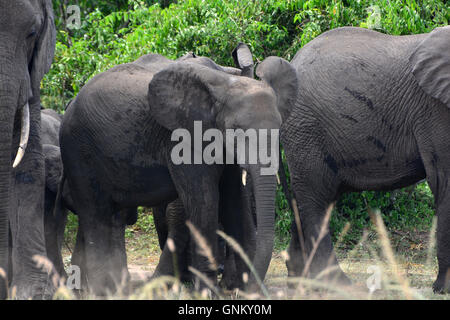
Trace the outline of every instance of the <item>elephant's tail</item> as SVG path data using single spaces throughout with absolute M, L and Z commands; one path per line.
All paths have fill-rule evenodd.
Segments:
M 64 170 L 63 170 L 60 181 L 58 187 L 53 214 L 54 218 L 59 218 L 61 215 L 62 211 L 64 211 L 63 199 L 63 195 L 64 185 L 66 180 L 66 176 Z

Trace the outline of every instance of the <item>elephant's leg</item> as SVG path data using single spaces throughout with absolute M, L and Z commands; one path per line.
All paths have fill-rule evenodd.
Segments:
M 14 191 L 11 198 L 11 214 L 9 218 L 12 238 L 12 255 L 13 271 L 12 286 L 17 288 L 17 298 L 22 299 L 34 298 L 39 300 L 53 297 L 54 288 L 51 278 L 46 271 L 41 268 L 33 258 L 38 256 L 46 257 L 44 222 L 44 195 L 45 183 L 44 168 L 45 164 L 40 141 L 40 110 L 32 107 L 30 111 L 31 122 L 30 137 L 24 158 L 14 172 Z
M 161 251 L 162 249 L 163 251 L 168 235 L 168 227 L 167 223 L 166 214 L 167 204 L 165 204 L 155 207 L 152 208 L 155 226 L 158 236 L 159 243 Z
M 298 205 L 298 212 L 299 212 L 305 249 L 304 254 L 299 240 L 301 235 L 298 231 L 295 220 L 292 222 L 291 233 L 292 238 L 288 249 L 289 259 L 286 264 L 288 269 L 289 276 L 302 276 L 315 277 L 320 276 L 320 280 L 324 280 L 332 283 L 336 282 L 343 285 L 347 285 L 352 284 L 350 280 L 341 270 L 334 251 L 331 236 L 329 229 L 328 222 L 324 222 L 326 219 L 327 212 L 330 208 L 331 203 L 327 202 L 317 203 L 317 201 L 311 201 L 311 195 L 305 195 L 298 199 L 304 199 Z M 324 226 L 325 230 L 321 231 Z
M 242 187 L 241 170 L 238 166 L 227 166 L 222 177 L 220 188 L 221 195 L 220 206 L 220 222 L 224 228 L 224 232 L 236 240 L 239 245 L 243 248 L 247 255 L 251 255 L 250 251 L 246 251 L 248 243 L 243 241 L 246 240 L 251 241 L 251 233 L 256 232 L 252 220 L 252 214 L 250 208 L 251 204 L 250 195 L 244 195 L 244 191 Z M 230 245 L 226 245 L 226 258 L 223 277 L 221 282 L 227 289 L 242 288 L 244 285 L 242 281 L 244 272 L 248 273 L 248 269 L 244 261 Z
M 176 181 L 176 189 L 185 209 L 187 219 L 199 233 L 205 241 L 191 235 L 190 239 L 192 266 L 215 283 L 217 282 L 217 270 L 211 262 L 211 258 L 217 261 L 217 239 L 219 203 L 219 184 L 221 172 L 220 167 L 209 165 L 171 165 L 169 168 L 173 181 Z M 212 254 L 205 254 L 205 245 L 211 249 Z M 204 282 L 199 282 L 201 287 L 205 287 Z
M 437 255 L 439 268 L 437 280 L 433 283 L 433 291 L 441 293 L 449 293 L 450 291 L 450 217 L 450 188 L 449 188 L 441 202 L 437 206 Z M 449 183 L 448 179 L 446 184 Z
M 111 239 L 109 245 L 111 252 L 111 261 L 113 269 L 113 274 L 112 278 L 116 283 L 116 288 L 122 290 L 124 294 L 128 293 L 130 276 L 128 269 L 127 263 L 127 259 L 125 237 L 125 231 L 127 224 L 127 216 L 124 216 L 117 212 L 112 219 Z
M 76 240 L 74 249 L 72 254 L 71 261 L 71 265 L 79 268 L 81 272 L 80 276 L 81 276 L 80 282 L 81 286 L 80 290 L 88 291 L 88 283 L 87 276 L 86 272 L 87 268 L 85 263 L 86 259 L 84 254 L 86 249 L 84 249 L 85 245 L 83 233 L 83 230 L 80 225 L 78 228 Z
M 67 215 L 67 211 L 63 209 L 63 212 L 58 212 L 58 215 L 64 215 L 62 216 L 55 217 L 53 211 L 55 204 L 55 194 L 47 189 L 45 192 L 45 203 L 44 224 L 47 255 L 50 260 L 53 264 L 56 270 L 61 277 L 67 278 L 67 275 L 65 271 L 61 253 L 62 246 L 64 234 L 65 223 Z
M 174 276 L 178 274 L 183 281 L 190 279 L 187 273 L 187 245 L 189 241 L 189 231 L 186 225 L 186 217 L 182 201 L 178 199 L 168 205 L 166 210 L 165 217 L 167 221 L 168 229 L 168 238 L 172 239 L 175 246 L 175 252 L 172 253 L 167 242 L 165 242 L 159 262 L 154 274 L 154 277 L 165 275 L 169 275 Z
M 87 278 L 89 289 L 98 295 L 103 295 L 116 290 L 117 286 L 129 278 L 127 267 L 124 238 L 126 215 L 120 214 L 120 210 L 116 208 L 108 196 L 108 192 L 97 182 L 96 173 L 92 172 L 88 164 L 80 159 L 71 159 L 67 162 L 70 168 L 66 168 L 67 176 L 73 200 L 74 208 L 78 215 L 79 221 L 79 240 L 84 244 L 79 246 L 77 256 L 81 257 L 81 270 Z
M 302 276 L 306 272 L 308 276 L 314 277 L 323 272 L 327 272 L 326 281 L 337 281 L 348 285 L 350 281 L 340 269 L 334 251 L 328 223 L 325 219 L 329 206 L 336 200 L 340 182 L 336 172 L 332 170 L 327 162 L 316 159 L 326 159 L 322 154 L 319 143 L 315 146 L 308 145 L 310 149 L 301 154 L 299 159 L 291 154 L 287 153 L 291 171 L 291 183 L 297 201 L 297 205 L 302 231 L 301 236 L 298 231 L 296 218 L 293 220 L 291 230 L 291 241 L 288 250 L 289 258 L 287 265 L 289 276 Z M 301 249 L 300 235 L 304 241 L 305 253 Z M 321 236 L 321 229 L 325 222 L 324 231 Z
M 423 123 L 417 129 L 416 138 L 419 150 L 425 170 L 428 184 L 434 196 L 436 210 L 437 222 L 436 238 L 437 242 L 437 256 L 439 269 L 437 278 L 433 285 L 434 292 L 445 292 L 450 293 L 450 193 L 450 150 L 448 147 L 448 141 L 442 133 L 447 133 L 449 129 L 450 113 L 439 113 L 435 115 L 427 116 L 427 121 Z
M 83 230 L 84 244 L 84 253 L 86 270 L 89 287 L 95 294 L 102 295 L 115 292 L 124 281 L 128 281 L 129 277 L 127 265 L 125 245 L 124 239 L 125 235 L 125 224 L 121 219 L 117 219 L 121 216 L 113 213 L 114 211 L 111 205 L 90 202 L 90 204 L 97 204 L 83 209 L 83 215 L 79 217 L 80 221 L 80 225 Z
M 435 200 L 437 223 L 436 238 L 437 236 L 437 254 L 439 269 L 437 278 L 433 285 L 434 292 L 450 292 L 450 206 L 450 168 L 444 168 L 444 170 L 440 170 L 441 166 L 436 159 L 438 157 L 431 155 L 422 155 L 427 174 L 427 180 L 430 188 L 433 193 Z M 444 159 L 450 159 L 450 156 Z
M 241 277 L 239 277 L 236 264 L 235 257 L 236 253 L 227 243 L 225 246 L 224 269 L 221 281 L 220 282 L 220 286 L 229 290 L 236 288 L 242 288 L 242 282 L 240 281 L 242 278 L 242 273 L 240 273 Z
M 132 208 L 126 208 L 121 210 L 120 213 L 121 214 L 123 215 L 123 218 L 126 223 L 126 225 L 130 226 L 135 224 L 137 222 L 138 218 L 138 212 L 136 207 Z

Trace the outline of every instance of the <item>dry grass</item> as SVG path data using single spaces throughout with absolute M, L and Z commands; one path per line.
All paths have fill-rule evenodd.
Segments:
M 263 294 L 248 293 L 240 291 L 224 292 L 219 290 L 197 270 L 190 268 L 190 270 L 205 282 L 210 289 L 198 292 L 191 286 L 183 284 L 176 277 L 162 277 L 146 283 L 149 276 L 155 268 L 161 253 L 154 239 L 146 244 L 138 238 L 127 242 L 127 252 L 130 263 L 130 270 L 135 281 L 142 284 L 129 295 L 119 294 L 109 296 L 108 299 L 181 299 L 185 300 L 196 299 L 231 299 L 394 299 L 450 299 L 450 295 L 435 295 L 431 288 L 437 274 L 437 261 L 435 253 L 435 234 L 436 222 L 428 234 L 422 233 L 394 232 L 389 234 L 382 221 L 379 212 L 371 211 L 373 228 L 366 231 L 357 245 L 351 250 L 342 249 L 339 239 L 335 245 L 340 267 L 354 283 L 349 287 L 342 287 L 316 279 L 298 278 L 288 278 L 285 261 L 288 257 L 286 252 L 274 252 L 262 290 Z M 208 246 L 199 232 L 190 225 L 191 232 L 198 241 L 202 253 L 214 267 L 215 263 Z M 367 280 L 374 275 L 374 271 L 379 272 L 380 280 L 380 288 L 372 292 L 368 289 Z M 75 299 L 74 295 L 64 287 L 60 287 L 55 296 L 58 299 Z M 220 235 L 249 263 L 240 247 L 224 234 Z M 327 213 L 315 247 L 317 246 L 326 229 L 329 218 Z M 51 270 L 51 265 L 41 257 L 37 260 L 44 269 Z M 352 227 L 346 226 L 340 238 Z M 136 234 L 137 238 L 142 237 L 147 240 L 146 234 Z M 96 299 L 89 295 L 86 299 Z M 55 277 L 53 281 L 60 282 Z M 66 250 L 65 255 L 70 253 Z

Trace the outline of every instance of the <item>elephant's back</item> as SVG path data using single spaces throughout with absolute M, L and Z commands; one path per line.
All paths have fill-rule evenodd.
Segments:
M 161 68 L 155 67 L 153 71 L 146 66 L 132 63 L 117 66 L 92 78 L 80 91 L 65 114 L 61 131 L 61 146 L 75 144 L 83 146 L 83 153 L 93 155 L 101 160 L 109 159 L 110 163 L 114 159 L 126 162 L 135 160 L 134 158 L 156 152 L 150 151 L 146 141 L 157 139 L 165 129 L 158 125 L 150 116 L 148 98 L 148 87 L 155 73 Z M 123 156 L 127 158 L 118 159 Z
M 374 64 L 385 64 L 392 59 L 402 58 L 411 54 L 413 49 L 427 36 L 423 34 L 404 36 L 394 36 L 367 29 L 355 27 L 343 27 L 327 31 L 311 41 L 298 51 L 291 63 L 296 69 L 304 65 L 309 64 L 313 65 L 330 60 L 334 62 L 344 62 L 348 60 L 360 59 L 373 60 Z
M 47 144 L 55 146 L 59 146 L 59 133 L 61 122 L 55 117 L 49 114 L 43 110 L 41 113 L 41 140 L 42 144 Z
M 329 31 L 316 38 L 302 48 L 291 62 L 297 72 L 299 81 L 299 96 L 302 104 L 313 106 L 328 106 L 345 108 L 349 101 L 355 101 L 354 105 L 347 107 L 363 106 L 371 109 L 386 93 L 387 89 L 398 84 L 409 67 L 409 56 L 425 35 L 407 36 L 392 36 L 361 28 L 345 27 Z
M 68 109 L 65 116 L 71 118 L 71 123 L 75 122 L 74 117 L 85 126 L 91 124 L 95 125 L 115 123 L 124 118 L 132 119 L 137 113 L 141 113 L 148 109 L 148 103 L 147 98 L 148 86 L 153 77 L 154 73 L 141 66 L 132 64 L 126 64 L 117 66 L 92 78 L 81 90 Z

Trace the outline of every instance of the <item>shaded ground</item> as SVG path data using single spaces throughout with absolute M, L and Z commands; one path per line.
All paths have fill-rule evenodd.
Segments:
M 395 254 L 395 259 L 398 267 L 387 262 L 385 250 L 380 243 L 377 232 L 373 230 L 365 231 L 361 240 L 358 244 L 351 246 L 347 244 L 337 243 L 337 252 L 341 268 L 352 279 L 354 286 L 343 288 L 328 285 L 324 288 L 322 282 L 315 280 L 295 279 L 290 281 L 296 284 L 300 283 L 296 290 L 291 288 L 287 285 L 287 270 L 285 264 L 286 253 L 282 251 L 274 252 L 265 282 L 271 299 L 403 299 L 407 298 L 420 299 L 450 299 L 450 295 L 434 295 L 431 289 L 432 284 L 437 274 L 437 264 L 433 242 L 429 243 L 430 236 L 428 232 L 409 231 L 411 232 L 391 231 L 389 235 L 392 250 Z M 152 274 L 159 260 L 160 251 L 155 230 L 148 227 L 142 231 L 142 225 L 137 224 L 127 230 L 127 251 L 129 267 L 134 282 L 141 282 Z M 163 284 L 152 283 L 151 288 L 164 288 L 162 296 L 174 299 L 183 299 L 200 298 L 182 288 L 178 288 L 178 292 L 167 293 L 167 287 Z M 373 285 L 373 278 L 381 279 L 379 289 L 370 294 L 367 282 Z M 144 290 L 138 292 L 134 298 L 143 299 L 154 298 L 153 291 L 150 295 Z M 67 263 L 70 259 L 70 250 L 71 244 L 67 243 L 64 254 Z M 248 296 L 240 291 L 238 298 L 263 298 L 255 296 Z M 224 294 L 223 298 L 236 298 L 236 292 Z

